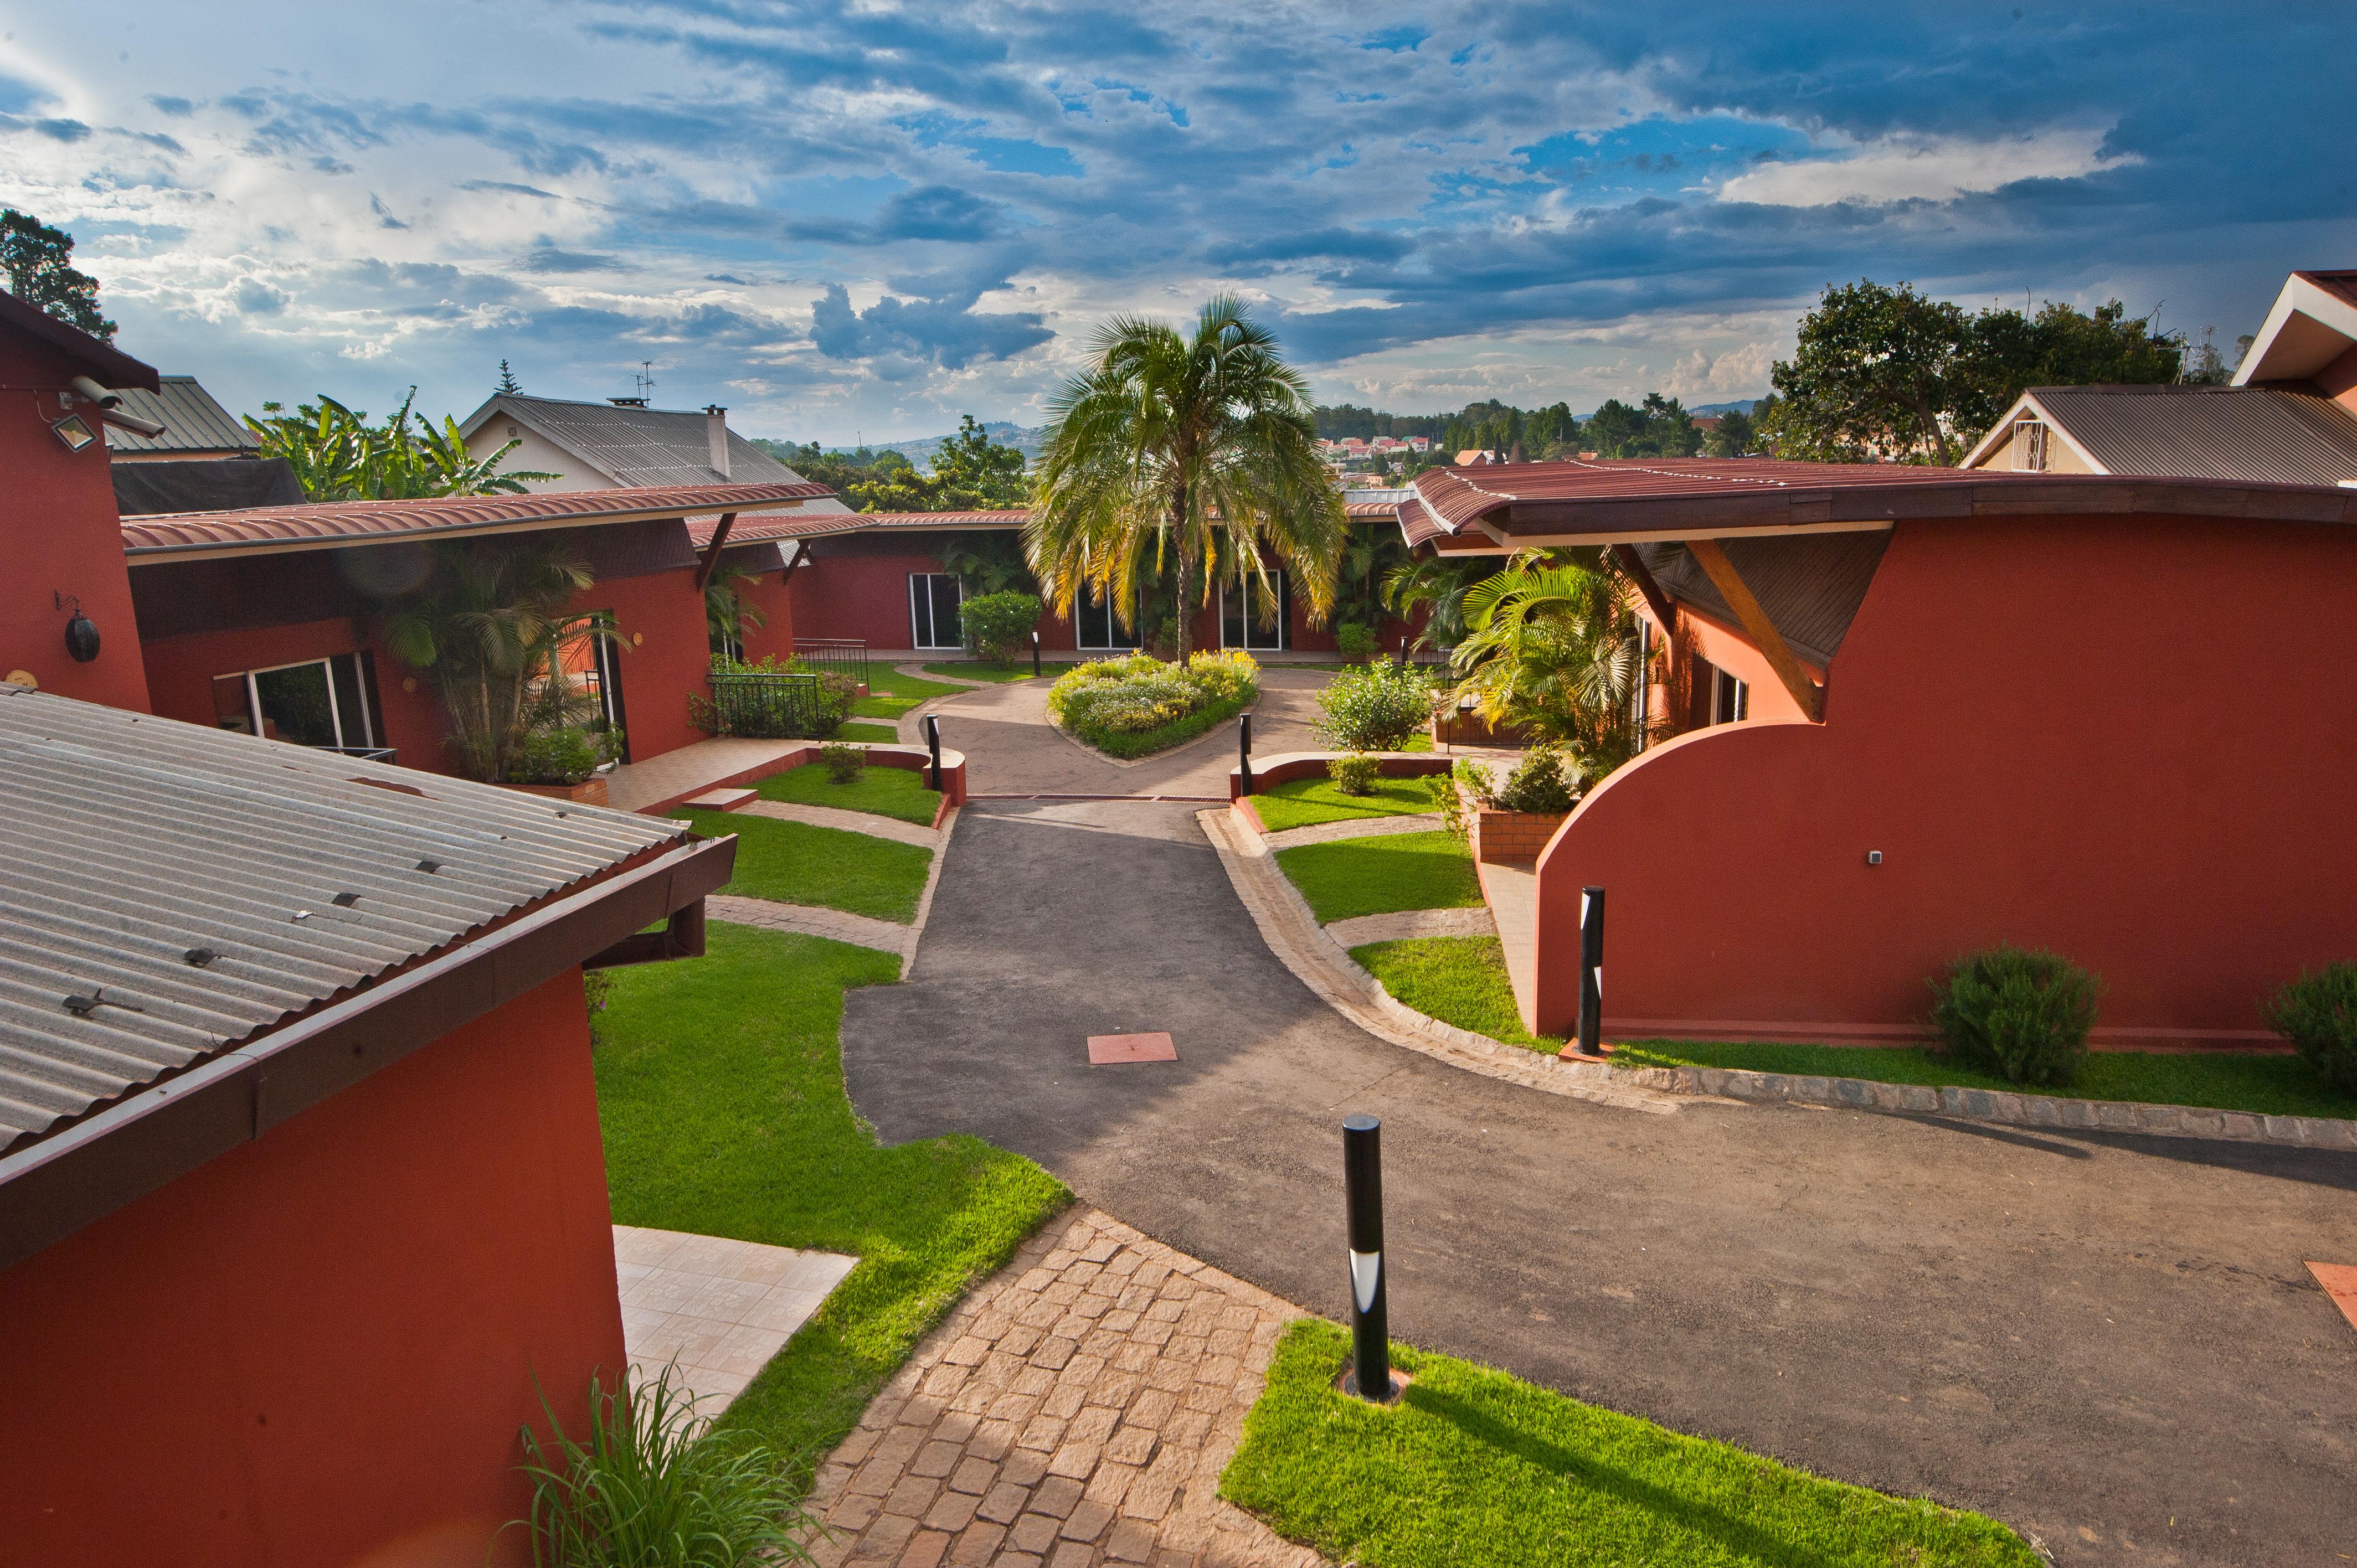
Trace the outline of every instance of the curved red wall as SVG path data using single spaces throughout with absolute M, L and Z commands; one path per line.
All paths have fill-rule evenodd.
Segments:
M 543 1416 L 534 1375 L 571 1432 L 582 1431 L 592 1369 L 612 1377 L 625 1356 L 581 978 L 563 975 L 0 1274 L 0 1559 L 28 1563 L 302 1568 L 359 1563 L 446 1568 L 530 1562 L 523 1531 L 495 1532 L 527 1509 L 517 1432 Z
M 1564 1035 L 1576 1016 L 1577 906 L 1583 884 L 1608 889 L 1605 1030 L 1620 1037 L 1903 1037 L 1926 1029 L 1929 977 L 1961 952 L 2003 940 L 2054 947 L 2104 978 L 2099 1039 L 2264 1039 L 2260 998 L 2304 967 L 2357 956 L 2357 700 L 2346 630 L 2357 591 L 2357 536 L 2330 526 L 2131 516 L 1900 523 L 1836 660 L 1824 724 L 1759 722 L 1697 731 L 1650 752 L 1612 777 L 1565 823 L 1540 861 L 1537 981 L 1525 1022 Z

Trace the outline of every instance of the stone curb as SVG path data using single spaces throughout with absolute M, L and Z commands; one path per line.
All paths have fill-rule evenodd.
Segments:
M 923 929 L 929 918 L 931 908 L 952 833 L 962 808 L 950 807 L 941 821 L 925 886 L 920 894 L 920 901 L 901 950 L 900 980 L 905 982 L 911 972 Z

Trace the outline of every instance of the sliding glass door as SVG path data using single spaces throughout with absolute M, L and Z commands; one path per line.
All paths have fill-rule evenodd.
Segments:
M 911 648 L 925 650 L 951 650 L 963 647 L 960 606 L 962 598 L 962 580 L 957 575 L 946 573 L 914 573 L 909 577 L 912 631 Z
M 217 722 L 221 727 L 305 746 L 351 750 L 374 749 L 382 744 L 375 701 L 372 666 L 369 653 L 361 651 L 286 665 L 217 676 L 212 680 Z
M 1222 590 L 1222 647 L 1256 651 L 1282 651 L 1288 643 L 1289 588 L 1284 570 L 1272 568 L 1265 577 L 1249 576 L 1241 583 L 1224 582 Z

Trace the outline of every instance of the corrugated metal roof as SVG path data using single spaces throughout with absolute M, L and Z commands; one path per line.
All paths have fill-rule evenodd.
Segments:
M 683 823 L 580 805 L 0 685 L 0 776 L 8 779 L 8 809 L 0 818 L 0 1152 L 44 1135 L 265 1029 L 685 833 Z
M 797 510 L 794 514 L 753 520 L 740 518 L 730 532 L 731 542 L 817 537 L 831 534 L 884 529 L 923 530 L 1020 528 L 1031 515 L 1026 508 L 936 512 L 872 512 Z M 709 543 L 717 520 L 692 519 L 689 527 L 699 549 Z
M 87 373 L 110 390 L 122 391 L 134 388 L 155 389 L 160 382 L 156 370 L 5 290 L 0 290 L 0 327 L 11 328 L 45 343 L 67 357 L 74 368 L 70 373 Z
M 1889 534 L 1880 531 L 1727 539 L 1721 546 L 1769 618 L 1800 657 L 1823 670 L 1837 654 L 1887 546 Z M 1741 625 L 1715 585 L 1683 543 L 1643 543 L 1635 547 L 1663 592 L 1730 628 Z
M 164 423 L 167 428 L 161 436 L 150 437 L 111 424 L 104 426 L 109 449 L 119 452 L 211 453 L 236 455 L 258 449 L 258 437 L 199 385 L 194 376 L 161 376 L 159 390 L 120 389 L 123 412 Z
M 2031 388 L 2025 400 L 2108 474 L 2216 479 L 2241 482 L 2334 485 L 2357 478 L 2357 418 L 2320 394 L 2249 386 L 2102 386 Z
M 704 412 L 630 408 L 605 403 L 500 394 L 466 423 L 468 434 L 502 415 L 580 456 L 619 485 L 633 487 L 725 483 L 796 483 L 800 476 L 731 430 L 728 436 L 729 472 L 725 478 L 711 466 L 706 415 Z
M 132 558 L 204 552 L 226 553 L 267 547 L 317 548 L 413 536 L 614 522 L 694 513 L 772 510 L 834 494 L 826 486 L 805 480 L 780 483 L 716 484 L 383 500 L 321 502 L 225 511 L 151 515 L 123 521 L 126 552 Z
M 1867 486 L 1918 486 L 1985 481 L 1991 477 L 1982 472 L 1929 467 L 1803 463 L 1770 459 L 1657 459 L 1646 458 L 1539 463 L 1426 470 L 1413 481 L 1420 500 L 1452 529 L 1482 514 L 1523 501 L 1594 501 L 1770 490 L 1803 490 Z

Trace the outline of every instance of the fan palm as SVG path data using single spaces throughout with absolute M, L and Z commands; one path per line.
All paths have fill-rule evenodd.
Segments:
M 1462 595 L 1467 633 L 1452 653 L 1460 695 L 1471 694 L 1486 723 L 1519 725 L 1540 738 L 1563 744 L 1589 780 L 1598 779 L 1635 755 L 1643 742 L 1632 708 L 1636 683 L 1645 678 L 1629 585 L 1604 555 L 1587 562 L 1534 553 L 1516 557 L 1507 569 L 1470 585 Z
M 1383 602 L 1402 618 L 1411 618 L 1417 606 L 1430 606 L 1428 616 L 1411 646 L 1419 649 L 1453 648 L 1467 633 L 1463 602 L 1469 587 L 1498 571 L 1494 556 L 1454 560 L 1436 555 L 1394 565 L 1383 579 Z
M 1202 307 L 1191 338 L 1161 322 L 1129 317 L 1109 318 L 1094 335 L 1095 367 L 1066 382 L 1051 403 L 1051 426 L 1038 478 L 1036 510 L 1025 532 L 1031 565 L 1058 614 L 1069 619 L 1083 586 L 1109 597 L 1125 627 L 1139 625 L 1139 579 L 1175 561 L 1178 652 L 1185 655 L 1189 612 L 1205 601 L 1222 572 L 1267 581 L 1264 546 L 1289 568 L 1313 622 L 1323 623 L 1334 607 L 1336 572 L 1347 529 L 1345 508 L 1318 452 L 1306 380 L 1279 358 L 1273 335 L 1233 295 L 1220 295 Z

